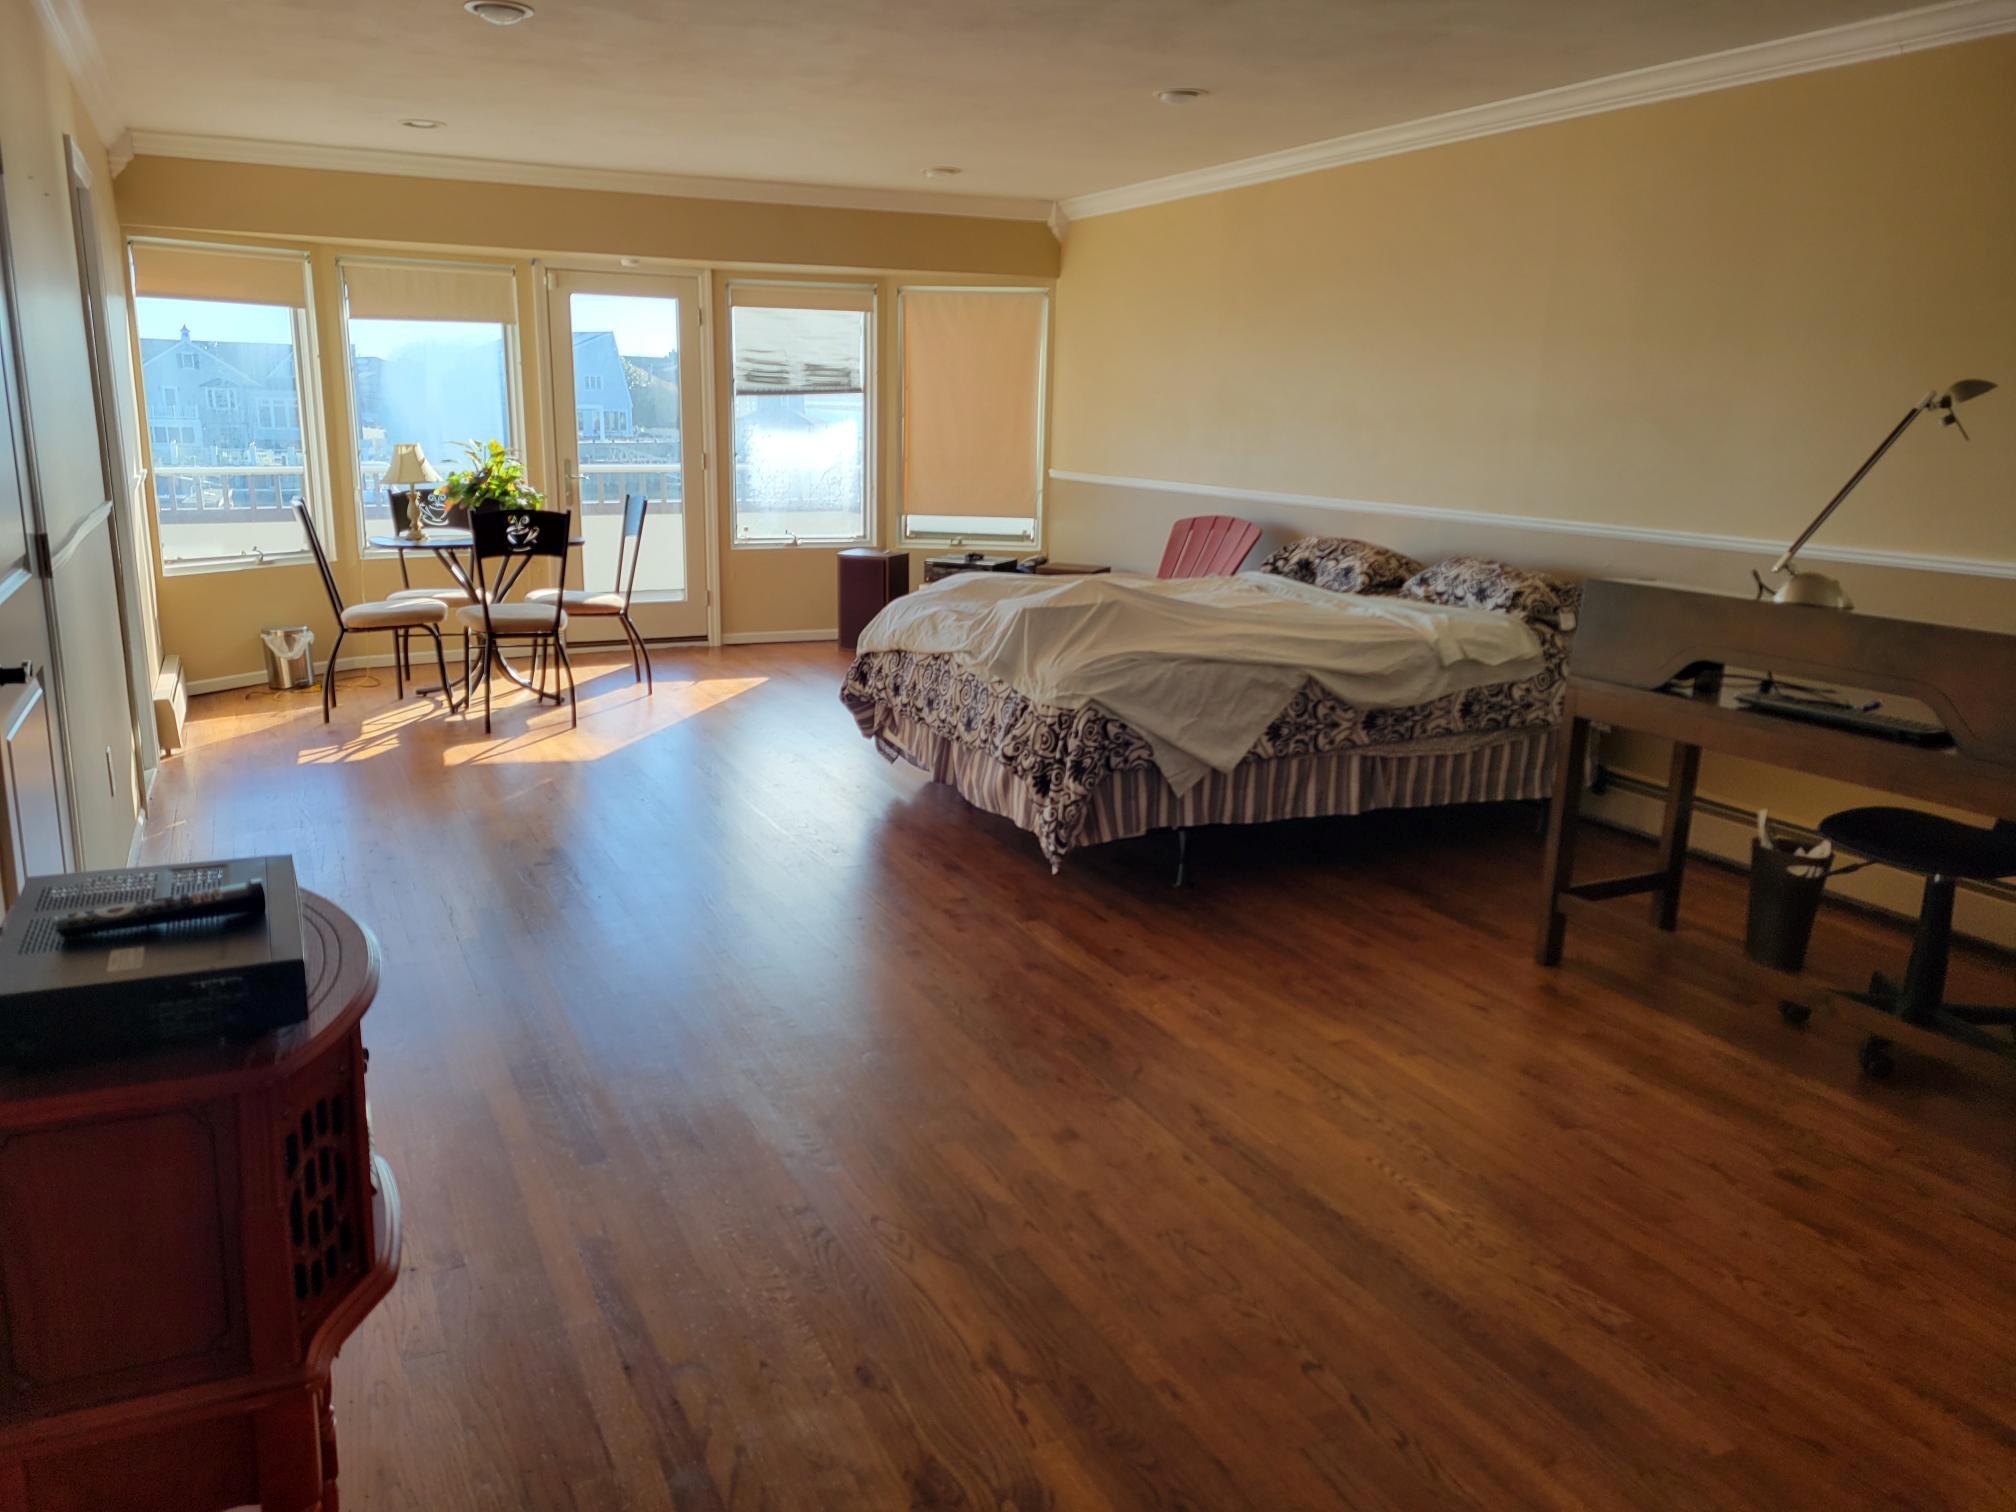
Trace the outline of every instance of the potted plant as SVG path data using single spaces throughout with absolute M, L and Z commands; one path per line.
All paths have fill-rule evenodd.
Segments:
M 468 442 L 464 449 L 470 465 L 466 470 L 451 472 L 441 482 L 436 498 L 447 508 L 448 522 L 466 524 L 469 511 L 484 509 L 542 509 L 545 496 L 527 481 L 523 463 L 494 438 L 486 443 Z

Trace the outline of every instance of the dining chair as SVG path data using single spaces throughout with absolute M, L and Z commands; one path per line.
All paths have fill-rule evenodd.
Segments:
M 571 725 L 579 726 L 573 674 L 563 636 L 569 617 L 561 600 L 506 602 L 509 589 L 536 559 L 551 559 L 557 563 L 559 580 L 564 583 L 571 538 L 571 511 L 486 509 L 473 512 L 470 519 L 476 602 L 457 609 L 458 622 L 482 638 L 481 657 L 473 673 L 465 662 L 465 677 L 481 677 L 485 696 L 485 732 L 492 731 L 492 684 L 501 640 L 530 641 L 543 669 L 548 648 L 566 678 Z M 548 697 L 541 686 L 533 687 L 540 697 Z M 473 698 L 473 682 L 466 697 Z
M 633 676 L 647 684 L 647 695 L 653 691 L 649 651 L 630 614 L 641 547 L 641 539 L 650 501 L 645 496 L 624 495 L 622 529 L 616 562 L 613 591 L 600 593 L 590 591 L 549 588 L 535 589 L 527 595 L 528 602 L 551 603 L 556 597 L 568 614 L 583 617 L 613 617 L 619 622 L 633 658 Z
M 424 630 L 433 639 L 441 681 L 441 693 L 451 712 L 456 708 L 439 629 L 447 614 L 447 606 L 437 599 L 416 598 L 345 606 L 307 503 L 297 500 L 291 505 L 304 530 L 339 630 L 325 663 L 323 678 L 323 717 L 326 724 L 336 703 L 336 670 L 341 647 L 349 633 L 391 632 L 395 639 L 394 670 L 399 699 L 404 697 L 406 672 L 404 642 L 411 630 Z
M 1259 527 L 1236 517 L 1214 515 L 1185 518 L 1174 523 L 1157 575 L 1160 580 L 1230 575 L 1235 573 L 1261 535 Z

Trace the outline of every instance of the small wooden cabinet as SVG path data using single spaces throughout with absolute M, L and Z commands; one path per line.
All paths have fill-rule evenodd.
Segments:
M 193 1049 L 57 1072 L 0 1071 L 0 1512 L 205 1512 L 256 1504 L 266 1512 L 336 1512 L 336 1453 L 329 1373 L 339 1346 L 392 1287 L 400 1260 L 399 1204 L 390 1169 L 370 1147 L 361 1023 L 378 985 L 378 949 L 367 931 L 324 898 L 303 894 L 311 1009 L 308 1021 L 240 1047 Z

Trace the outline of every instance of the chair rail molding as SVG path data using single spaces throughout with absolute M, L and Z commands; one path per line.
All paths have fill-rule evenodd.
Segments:
M 1784 548 L 1781 540 L 1553 517 L 1505 514 L 1430 505 L 1406 504 L 1052 469 L 1047 474 L 1052 481 L 1243 502 L 1551 533 L 1627 540 L 1746 554 L 1771 559 Z M 2016 558 L 1959 556 L 1819 543 L 1802 548 L 1801 558 L 1990 578 L 2016 580 Z
M 2016 31 L 2016 0 L 1951 0 L 1945 3 L 1636 70 L 1311 143 L 1306 145 L 1063 199 L 1059 206 L 1066 220 L 1079 220 L 1243 187 L 1460 141 L 1934 48 Z

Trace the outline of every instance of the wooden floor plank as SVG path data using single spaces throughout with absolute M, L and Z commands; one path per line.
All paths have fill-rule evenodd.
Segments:
M 2016 1315 L 2005 1304 L 2016 1243 L 2016 1068 L 1962 1051 L 1907 1048 L 1895 1082 L 1868 1084 L 1854 1065 L 1863 1019 L 1828 1009 L 1800 1032 L 1708 970 L 1664 971 L 1642 945 L 1578 926 L 1556 971 L 1528 960 L 1540 850 L 1528 810 L 1436 811 L 1198 835 L 1193 889 L 1171 890 L 1166 836 L 1081 852 L 1054 878 L 1029 838 L 874 754 L 837 703 L 839 653 L 817 645 L 658 651 L 652 698 L 615 657 L 583 658 L 581 726 L 513 694 L 494 731 L 353 673 L 326 728 L 315 695 L 246 690 L 193 701 L 188 748 L 162 769 L 143 847 L 150 860 L 279 851 L 380 935 L 385 984 L 369 1020 L 375 1141 L 397 1168 L 406 1202 L 406 1271 L 337 1367 L 346 1509 L 448 1512 L 687 1509 L 1076 1508 L 1975 1508 L 2005 1504 L 2016 1475 Z M 1904 957 L 1895 925 L 1829 909 L 1813 955 L 1847 977 Z M 1732 940 L 1741 930 L 1741 878 L 1697 868 L 1688 917 Z M 1955 996 L 2016 999 L 2008 959 L 1962 951 Z M 1591 868 L 1641 869 L 1649 846 L 1590 829 Z

